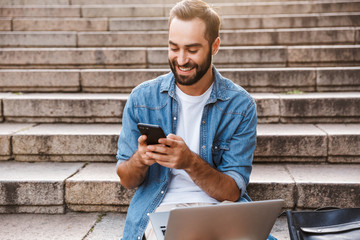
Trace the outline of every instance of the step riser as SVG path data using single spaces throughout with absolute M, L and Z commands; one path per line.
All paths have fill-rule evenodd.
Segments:
M 260 16 L 233 16 L 223 17 L 221 28 L 224 30 L 229 29 L 233 30 L 240 29 L 265 29 L 270 28 L 274 29 L 283 28 L 302 28 L 325 27 L 338 27 L 359 26 L 360 19 L 360 15 L 356 13 L 349 13 L 345 14 L 339 13 L 338 14 L 314 15 L 284 15 L 280 16 L 276 15 Z M 109 18 L 109 31 L 144 31 L 153 30 L 164 31 L 168 30 L 168 22 L 167 18 L 143 18 L 123 19 Z M 24 29 L 25 30 L 35 30 L 40 29 L 33 25 L 33 27 Z M 53 30 L 67 30 L 64 28 L 59 28 Z M 15 27 L 14 30 L 18 30 Z
M 0 213 L 16 213 L 20 212 L 43 213 L 65 213 L 64 197 L 65 195 L 65 180 L 77 172 L 85 164 L 79 163 L 64 163 L 60 164 L 48 163 L 37 164 L 25 163 L 18 163 L 9 162 L 1 164 L 1 174 L 0 187 L 2 194 L 0 197 Z
M 88 17 L 92 18 L 97 17 L 166 17 L 173 5 L 173 4 L 168 5 L 157 4 L 153 5 L 132 5 L 84 6 L 76 6 L 44 7 L 28 6 L 17 7 L 5 6 L 0 9 L 0 15 L 3 17 Z M 304 2 L 273 3 L 265 3 L 253 4 L 249 3 L 229 4 L 214 4 L 220 15 L 235 15 L 276 14 L 299 14 L 341 12 L 360 12 L 360 6 L 359 2 L 343 1 L 337 2 L 316 2 L 312 3 Z
M 2 99 L 3 111 L 2 117 L 9 122 L 50 122 L 54 123 L 58 122 L 91 123 L 121 123 L 122 112 L 127 100 L 127 95 L 116 94 L 98 95 L 82 95 L 79 99 L 79 96 L 66 94 L 56 94 L 49 98 L 44 95 L 10 95 Z M 252 93 L 257 105 L 258 118 L 260 123 L 323 123 L 360 122 L 360 95 L 357 93 L 343 93 L 323 94 L 319 93 L 297 94 L 270 94 Z
M 68 5 L 70 4 L 70 0 L 1 0 L 0 2 L 2 6 L 9 5 L 25 5 L 23 6 L 30 5 Z
M 100 68 L 110 68 L 115 66 L 125 68 L 133 67 L 168 68 L 168 48 L 79 48 L 73 49 L 53 48 L 25 49 L 3 48 L 0 52 L 2 56 L 0 60 L 0 68 L 18 67 L 31 68 L 87 68 L 91 67 Z M 319 66 L 348 66 L 355 65 L 360 63 L 360 45 L 343 45 L 341 46 L 302 46 L 286 47 L 280 46 L 276 47 L 272 46 L 268 47 L 223 47 L 214 58 L 214 64 L 219 67 L 266 67 Z
M 115 160 L 117 141 L 120 131 L 120 124 L 96 125 L 60 125 L 49 127 L 53 125 L 39 125 L 17 133 L 25 125 L 5 124 L 3 127 L 14 128 L 13 132 L 6 131 L 0 136 L 0 140 L 7 148 L 1 150 L 0 155 L 4 161 L 13 158 L 18 161 L 81 161 L 114 162 Z M 347 162 L 360 163 L 360 124 L 336 125 L 321 124 L 316 126 L 310 124 L 300 125 L 286 124 L 288 125 L 260 124 L 258 128 L 257 147 L 255 151 L 255 162 Z M 86 128 L 85 133 L 78 130 L 82 128 Z M 59 134 L 53 133 L 54 130 L 59 131 Z
M 154 70 L 152 69 L 144 70 L 40 70 L 0 70 L 0 91 L 5 92 L 10 91 L 15 92 L 19 91 L 24 92 L 67 92 L 120 93 L 130 93 L 133 88 L 145 81 L 169 72 L 169 70 Z M 301 69 L 291 68 L 257 69 L 218 69 L 223 76 L 232 80 L 250 92 L 285 92 L 295 90 L 310 92 L 341 91 L 360 91 L 360 68 L 311 68 Z
M 71 18 L 48 18 L 44 19 L 38 18 L 33 19 L 12 19 L 12 30 L 15 31 L 108 31 L 109 27 L 108 19 L 104 18 Z
M 275 15 L 261 16 L 227 17 L 223 17 L 222 22 L 222 29 L 251 29 L 282 28 L 300 28 L 323 27 L 336 27 L 355 26 L 359 26 L 359 20 L 360 16 L 354 13 L 354 14 L 349 13 L 344 15 L 340 13 L 339 14 L 313 15 L 309 15 L 305 16 L 297 15 L 294 16 L 290 15 L 277 16 Z M 120 20 L 116 21 L 115 19 L 110 21 L 110 30 L 117 30 L 118 25 L 122 26 Z
M 0 19 L 0 30 L 3 31 L 88 31 L 148 31 L 168 31 L 168 20 L 166 17 L 162 18 L 126 18 L 76 18 L 28 18 L 6 18 Z M 329 27 L 354 27 L 359 26 L 360 18 L 360 14 L 356 13 L 335 13 L 333 14 L 324 14 L 320 15 L 316 14 L 302 15 L 269 15 L 265 17 L 253 16 L 248 16 L 244 17 L 238 16 L 230 16 L 222 18 L 222 24 L 221 28 L 224 30 L 229 29 L 261 29 L 300 28 Z
M 146 48 L 134 48 L 128 49 L 120 48 L 114 49 L 110 48 L 106 49 L 101 48 L 95 49 L 89 49 L 16 49 L 4 49 L 0 51 L 3 56 L 0 61 L 0 65 L 3 67 L 14 65 L 26 65 L 29 67 L 34 67 L 31 65 L 41 65 L 45 66 L 58 67 L 62 65 L 66 68 L 67 65 L 75 67 L 90 65 L 98 65 L 98 67 L 103 67 L 109 65 L 127 66 L 132 65 L 134 66 L 146 64 Z
M 15 32 L 0 32 L 0 47 L 146 47 L 167 46 L 168 36 L 168 32 L 152 32 L 130 33 L 120 32 L 122 33 L 58 33 L 47 33 Z M 231 32 L 227 31 L 221 33 L 221 42 L 222 46 L 250 46 L 273 45 L 308 45 L 345 44 L 360 44 L 360 39 L 358 37 L 360 32 L 360 28 L 342 28 L 338 29 L 317 29 L 269 31 L 241 31 Z

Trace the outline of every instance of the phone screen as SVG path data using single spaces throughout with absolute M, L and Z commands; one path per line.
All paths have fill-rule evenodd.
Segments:
M 147 136 L 147 140 L 146 141 L 148 145 L 158 144 L 159 137 L 160 138 L 166 138 L 166 136 L 164 132 L 161 127 L 157 125 L 149 124 L 138 123 L 137 126 L 141 134 Z

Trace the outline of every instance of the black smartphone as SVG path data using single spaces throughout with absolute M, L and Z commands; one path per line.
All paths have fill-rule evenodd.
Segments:
M 159 138 L 166 138 L 166 136 L 164 132 L 160 126 L 151 124 L 138 123 L 137 126 L 141 134 L 147 136 L 147 138 L 146 142 L 148 145 L 159 144 L 158 142 Z

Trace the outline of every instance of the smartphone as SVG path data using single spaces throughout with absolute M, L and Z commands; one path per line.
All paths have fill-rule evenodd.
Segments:
M 159 144 L 158 142 L 159 138 L 166 138 L 166 136 L 164 132 L 160 126 L 151 124 L 138 123 L 137 126 L 141 134 L 147 136 L 147 138 L 146 142 L 148 145 Z

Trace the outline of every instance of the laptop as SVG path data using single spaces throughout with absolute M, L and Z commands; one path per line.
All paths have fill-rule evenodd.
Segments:
M 256 240 L 266 240 L 276 220 L 282 210 L 284 201 L 280 199 L 275 200 L 270 200 L 241 203 L 229 203 L 205 206 L 180 208 L 176 208 L 168 212 L 159 212 L 150 214 L 150 220 L 158 240 L 211 240 L 233 240 L 237 239 Z

